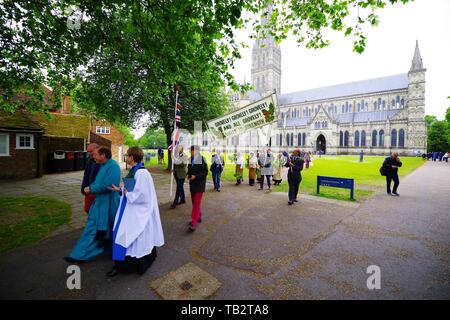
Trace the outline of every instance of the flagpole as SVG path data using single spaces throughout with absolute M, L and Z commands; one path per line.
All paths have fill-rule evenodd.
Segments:
M 172 197 L 173 193 L 173 181 L 174 161 L 175 141 L 176 119 L 177 108 L 178 98 L 178 94 L 179 86 L 177 85 L 175 85 L 176 95 L 175 103 L 174 118 L 174 126 L 172 142 L 171 168 L 170 187 L 170 197 Z

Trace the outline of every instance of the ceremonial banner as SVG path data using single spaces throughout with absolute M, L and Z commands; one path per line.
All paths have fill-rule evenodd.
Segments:
M 210 132 L 219 138 L 227 138 L 241 134 L 251 129 L 259 128 L 277 121 L 276 110 L 276 95 L 272 93 L 272 95 L 225 115 L 207 122 Z

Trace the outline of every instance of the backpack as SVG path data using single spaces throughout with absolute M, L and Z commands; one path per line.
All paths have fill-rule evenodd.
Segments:
M 386 176 L 387 174 L 387 168 L 382 165 L 379 170 L 379 171 L 382 176 Z

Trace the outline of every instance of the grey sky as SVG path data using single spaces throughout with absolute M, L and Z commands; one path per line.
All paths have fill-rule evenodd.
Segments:
M 285 93 L 336 84 L 408 72 L 413 56 L 416 38 L 418 41 L 424 65 L 427 69 L 426 78 L 426 114 L 435 115 L 442 120 L 450 101 L 447 97 L 450 93 L 450 82 L 448 78 L 450 74 L 450 21 L 448 17 L 450 13 L 450 0 L 418 0 L 405 5 L 399 4 L 376 11 L 380 18 L 380 26 L 366 29 L 366 50 L 362 55 L 352 52 L 353 38 L 344 38 L 343 34 L 335 33 L 330 37 L 331 46 L 325 49 L 317 50 L 298 47 L 294 39 L 289 39 L 281 43 L 282 57 L 282 75 L 281 92 Z M 249 31 L 242 31 L 239 35 L 240 39 L 245 41 L 250 47 L 242 51 L 243 58 L 236 63 L 236 68 L 233 73 L 237 81 L 251 80 L 250 70 L 252 41 L 248 39 Z

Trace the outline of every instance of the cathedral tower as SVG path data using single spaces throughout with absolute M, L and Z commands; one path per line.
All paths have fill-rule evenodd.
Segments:
M 424 118 L 425 116 L 425 75 L 426 69 L 424 68 L 418 44 L 418 40 L 416 43 L 415 50 L 410 70 L 408 73 L 408 120 L 409 124 L 408 129 L 408 145 L 410 148 L 414 148 L 426 151 L 426 126 Z
M 258 92 L 262 96 L 266 96 L 276 90 L 277 94 L 280 94 L 281 82 L 281 51 L 279 46 L 272 36 L 268 35 L 266 39 L 258 39 L 253 43 L 252 57 L 251 80 L 254 90 Z M 263 25 L 268 16 L 270 16 L 272 9 L 271 4 L 268 7 L 268 15 L 262 19 Z

